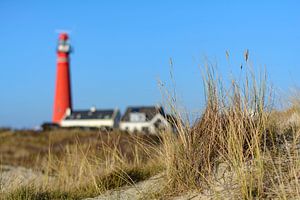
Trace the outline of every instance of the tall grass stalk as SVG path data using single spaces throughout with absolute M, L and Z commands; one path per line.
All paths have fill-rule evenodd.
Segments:
M 272 94 L 267 85 L 267 80 L 265 71 L 261 76 L 256 76 L 253 70 L 245 69 L 244 75 L 237 81 L 233 78 L 230 84 L 224 83 L 213 66 L 206 66 L 203 75 L 206 104 L 203 113 L 198 120 L 193 126 L 186 126 L 181 120 L 177 120 L 177 135 L 165 135 L 164 142 L 164 155 L 166 159 L 166 168 L 168 180 L 173 191 L 202 190 L 214 190 L 220 164 L 224 164 L 229 167 L 228 173 L 233 177 L 231 186 L 238 196 L 244 199 L 261 198 L 266 196 L 266 188 L 271 186 L 266 184 L 271 177 L 266 178 L 266 170 L 270 170 L 267 166 L 267 160 L 274 154 L 270 154 L 270 143 L 274 143 L 278 130 L 270 125 L 271 108 Z M 173 98 L 168 98 L 171 105 L 171 109 L 176 114 Z M 167 96 L 172 96 L 168 92 Z M 177 118 L 182 118 L 178 114 Z M 272 169 L 276 173 L 276 168 Z

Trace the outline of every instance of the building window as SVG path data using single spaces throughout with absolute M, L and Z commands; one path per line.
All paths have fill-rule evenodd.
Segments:
M 133 122 L 145 122 L 146 121 L 146 117 L 145 113 L 130 113 L 130 121 Z
M 162 122 L 159 118 L 154 124 L 155 128 L 159 129 L 162 125 Z
M 142 127 L 142 132 L 147 133 L 149 133 L 149 127 Z
M 161 132 L 166 130 L 165 124 L 159 119 L 153 124 L 156 130 L 156 131 L 160 131 Z
M 129 133 L 129 128 L 127 127 L 126 126 L 124 131 L 127 133 Z

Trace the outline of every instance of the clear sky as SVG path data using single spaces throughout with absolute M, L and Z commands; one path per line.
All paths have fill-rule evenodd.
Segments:
M 151 105 L 161 102 L 161 96 L 157 82 L 159 80 L 170 83 L 170 71 L 169 60 L 170 56 L 174 63 L 174 73 L 178 95 L 184 106 L 191 111 L 199 111 L 203 105 L 203 92 L 199 64 L 203 64 L 204 56 L 208 57 L 211 61 L 216 62 L 221 73 L 226 74 L 237 72 L 242 61 L 244 49 L 250 49 L 250 59 L 257 67 L 266 66 L 272 83 L 280 90 L 285 91 L 290 87 L 300 84 L 300 68 L 298 59 L 300 52 L 300 1 L 263 1 L 259 0 L 247 1 L 216 1 L 212 0 L 200 1 L 164 1 L 160 0 L 142 1 L 117 1 L 111 0 L 61 1 L 34 1 L 0 0 L 0 93 L 0 126 L 21 127 L 33 127 L 43 122 L 51 120 L 53 103 L 56 67 L 56 55 L 55 51 L 58 34 L 54 30 L 62 29 L 71 31 L 71 43 L 74 47 L 74 52 L 71 56 L 71 65 L 73 104 L 76 109 L 83 109 L 92 106 L 99 108 L 110 108 L 119 107 L 123 112 L 127 105 Z M 231 65 L 226 64 L 225 50 L 229 50 L 231 58 Z

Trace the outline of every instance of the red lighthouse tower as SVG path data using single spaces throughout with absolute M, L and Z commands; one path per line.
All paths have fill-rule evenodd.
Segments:
M 68 34 L 66 33 L 62 33 L 59 35 L 59 39 L 57 49 L 57 71 L 56 80 L 55 97 L 54 102 L 53 119 L 53 123 L 60 123 L 66 113 L 67 109 L 72 109 L 71 91 L 70 76 L 69 61 L 70 63 L 69 55 L 71 51 L 71 48 L 68 42 Z

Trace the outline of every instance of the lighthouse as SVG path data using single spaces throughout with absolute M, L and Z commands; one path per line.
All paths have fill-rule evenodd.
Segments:
M 61 33 L 59 36 L 58 44 L 57 49 L 57 67 L 56 76 L 55 95 L 52 121 L 55 123 L 60 124 L 65 115 L 67 110 L 72 110 L 71 88 L 70 77 L 70 60 L 69 56 L 71 52 L 71 48 L 69 43 L 68 40 L 69 38 L 67 33 Z

